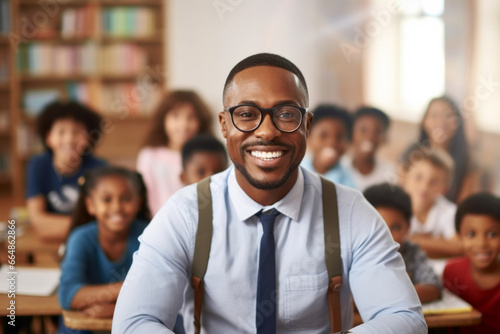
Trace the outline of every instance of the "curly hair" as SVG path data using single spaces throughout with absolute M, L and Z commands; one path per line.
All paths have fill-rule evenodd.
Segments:
M 459 205 L 455 217 L 455 228 L 458 233 L 462 222 L 464 217 L 469 214 L 476 215 L 485 215 L 490 217 L 500 224 L 500 198 L 496 197 L 490 193 L 484 192 L 474 194 L 468 197 L 463 201 Z
M 363 194 L 369 203 L 374 207 L 387 207 L 399 211 L 405 218 L 409 225 L 412 214 L 412 206 L 410 197 L 401 187 L 387 183 L 383 183 L 381 184 L 372 186 L 366 189 Z
M 46 105 L 37 119 L 37 132 L 40 137 L 41 138 L 45 148 L 49 151 L 51 151 L 46 142 L 47 135 L 49 134 L 53 126 L 57 121 L 65 119 L 70 119 L 85 126 L 87 138 L 93 138 L 96 133 L 101 134 L 102 130 L 102 120 L 101 116 L 87 106 L 75 101 L 63 101 L 57 100 Z M 99 140 L 89 140 L 87 149 L 93 149 L 97 144 Z M 100 134 L 97 138 L 101 138 Z

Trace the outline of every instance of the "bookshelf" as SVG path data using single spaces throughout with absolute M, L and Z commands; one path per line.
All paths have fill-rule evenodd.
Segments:
M 0 43 L 0 173 L 1 195 L 11 195 L 16 205 L 24 204 L 25 172 L 26 164 L 30 156 L 41 151 L 42 146 L 35 133 L 36 119 L 44 104 L 55 98 L 78 100 L 92 107 L 104 117 L 107 125 L 95 154 L 111 162 L 132 166 L 147 130 L 150 116 L 165 87 L 165 0 L 74 0 L 50 2 L 41 2 L 37 0 L 0 0 Z M 9 10 L 8 23 L 4 23 L 5 7 Z M 13 36 L 21 41 L 17 46 L 11 42 Z

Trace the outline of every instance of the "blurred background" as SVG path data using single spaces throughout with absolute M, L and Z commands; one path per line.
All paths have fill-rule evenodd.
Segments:
M 149 126 L 151 113 L 163 91 L 182 88 L 194 89 L 207 101 L 215 114 L 222 109 L 222 88 L 228 72 L 241 59 L 258 52 L 277 53 L 291 60 L 303 71 L 309 87 L 311 108 L 322 102 L 341 104 L 351 110 L 363 105 L 375 106 L 385 111 L 393 120 L 382 156 L 395 161 L 405 148 L 417 139 L 422 118 L 430 98 L 445 94 L 454 99 L 461 110 L 471 151 L 478 168 L 478 187 L 500 194 L 500 46 L 500 2 L 495 0 L 365 0 L 361 1 L 323 0 L 310 1 L 290 0 L 265 1 L 261 0 L 74 0 L 64 1 L 0 0 L 0 219 L 7 219 L 11 207 L 24 204 L 25 170 L 27 158 L 43 149 L 34 132 L 35 118 L 45 103 L 55 98 L 74 98 L 90 105 L 106 117 L 105 132 L 94 138 L 100 141 L 96 154 L 112 163 L 133 167 Z

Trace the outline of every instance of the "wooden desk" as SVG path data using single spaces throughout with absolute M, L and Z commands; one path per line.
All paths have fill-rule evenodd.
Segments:
M 75 311 L 71 311 L 63 310 L 62 312 L 65 326 L 69 328 L 75 329 L 86 330 L 91 330 L 110 331 L 112 324 L 112 318 L 101 319 L 97 318 L 92 318 L 88 317 L 81 312 Z
M 54 257 L 54 259 L 58 259 L 58 250 L 62 242 L 44 241 L 39 238 L 36 234 L 34 230 L 31 226 L 23 226 L 24 234 L 16 238 L 16 253 L 20 255 L 25 254 L 31 258 L 33 262 L 37 262 L 35 257 L 42 255 L 49 255 Z
M 428 328 L 453 327 L 459 327 L 470 326 L 478 324 L 481 322 L 481 313 L 475 309 L 472 309 L 472 311 L 468 312 L 448 314 L 442 314 L 424 315 L 425 320 L 427 324 Z M 363 322 L 359 313 L 355 312 L 353 318 L 354 322 L 353 326 L 361 325 Z
M 16 295 L 15 302 L 16 312 L 16 316 L 39 316 L 56 315 L 60 315 L 62 311 L 59 305 L 57 297 L 57 293 L 55 293 L 48 297 L 32 296 Z M 7 308 L 9 305 L 10 300 L 6 295 L 2 295 L 2 301 L 0 307 L 0 316 L 5 316 L 9 314 Z
M 480 323 L 482 316 L 480 312 L 473 308 L 471 312 L 457 313 L 442 314 L 432 315 L 424 315 L 427 324 L 429 328 L 450 327 L 460 327 L 476 325 Z

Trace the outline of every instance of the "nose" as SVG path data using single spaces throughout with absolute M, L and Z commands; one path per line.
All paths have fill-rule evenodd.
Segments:
M 281 131 L 275 126 L 272 120 L 272 116 L 269 114 L 265 114 L 263 119 L 262 122 L 259 127 L 255 130 L 254 131 L 255 136 L 270 141 L 275 138 L 280 136 L 281 135 Z
M 475 246 L 479 248 L 482 248 L 486 246 L 487 244 L 487 238 L 483 235 L 478 234 L 475 239 Z

